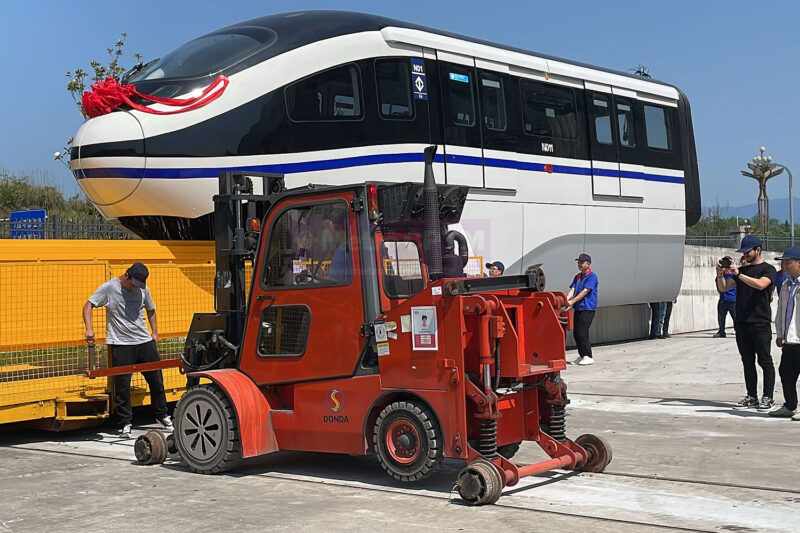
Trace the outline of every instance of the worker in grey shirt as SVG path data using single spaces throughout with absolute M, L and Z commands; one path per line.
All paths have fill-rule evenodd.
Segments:
M 130 266 L 123 275 L 113 278 L 100 286 L 89 298 L 83 308 L 83 317 L 86 329 L 86 342 L 93 345 L 95 337 L 92 320 L 92 308 L 106 307 L 107 344 L 113 366 L 129 365 L 160 360 L 156 345 L 158 334 L 155 305 L 146 283 L 149 273 L 146 266 L 138 262 Z M 120 420 L 122 437 L 130 437 L 132 426 L 132 411 L 130 393 L 131 373 L 113 377 L 114 401 L 116 413 Z M 162 374 L 160 369 L 143 373 L 150 390 L 151 402 L 158 422 L 167 429 L 172 429 L 172 423 L 168 414 Z M 148 330 L 144 321 L 142 310 L 146 311 L 152 334 Z

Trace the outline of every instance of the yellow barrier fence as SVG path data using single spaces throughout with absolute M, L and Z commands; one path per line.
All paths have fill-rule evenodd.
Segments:
M 212 242 L 0 240 L 0 423 L 41 420 L 49 427 L 65 428 L 103 419 L 108 416 L 110 384 L 107 378 L 88 379 L 84 373 L 89 367 L 89 356 L 85 343 L 81 308 L 97 287 L 114 276 L 121 275 L 133 261 L 143 261 L 151 270 L 148 283 L 156 305 L 160 339 L 158 344 L 162 359 L 179 357 L 193 313 L 213 311 L 214 251 Z M 102 368 L 108 364 L 105 346 L 105 310 L 96 308 L 93 313 L 95 332 L 98 338 L 97 360 Z M 177 369 L 168 369 L 163 372 L 168 401 L 176 401 L 184 391 L 185 379 Z M 135 406 L 149 404 L 146 383 L 140 374 L 135 374 L 132 383 L 132 399 Z M 469 275 L 483 275 L 483 258 L 473 256 L 465 269 Z
M 210 242 L 100 241 L 20 241 L 0 240 L 0 423 L 42 419 L 52 420 L 56 428 L 107 417 L 109 409 L 108 397 L 109 385 L 107 378 L 87 379 L 84 374 L 90 364 L 85 343 L 81 310 L 88 297 L 102 283 L 123 273 L 130 263 L 138 260 L 147 264 L 151 272 L 148 284 L 155 300 L 160 337 L 159 350 L 163 359 L 179 357 L 193 313 L 213 310 L 214 249 Z M 176 401 L 184 391 L 185 379 L 175 368 L 163 371 L 169 401 Z M 105 336 L 105 310 L 96 308 L 93 315 L 98 342 L 98 361 L 102 367 L 107 365 L 107 355 L 103 343 Z M 146 384 L 140 374 L 134 374 L 132 396 L 135 406 L 149 403 Z

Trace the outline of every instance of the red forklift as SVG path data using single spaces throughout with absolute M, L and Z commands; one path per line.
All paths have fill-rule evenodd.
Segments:
M 309 186 L 287 190 L 281 175 L 225 172 L 220 177 L 220 192 L 214 197 L 216 238 L 215 312 L 194 315 L 182 360 L 191 386 L 175 409 L 175 429 L 167 445 L 150 435 L 140 443 L 150 463 L 162 461 L 169 446 L 192 471 L 208 474 L 229 471 L 242 459 L 285 450 L 373 456 L 393 479 L 410 483 L 430 476 L 445 458 L 465 461 L 456 481 L 459 495 L 469 505 L 490 504 L 522 477 L 556 469 L 602 472 L 611 459 L 611 449 L 603 438 L 585 434 L 572 441 L 565 435 L 566 386 L 559 373 L 565 369 L 565 337 L 572 320 L 563 292 L 544 292 L 544 273 L 536 266 L 524 274 L 489 278 L 466 277 L 464 271 L 468 256 L 466 238 L 447 227 L 459 222 L 469 187 L 435 184 L 432 165 L 436 146 L 425 149 L 424 183 L 365 183 L 341 186 Z M 551 460 L 519 466 L 510 461 L 523 441 L 536 441 Z M 265 194 L 253 194 L 252 175 L 262 178 Z M 246 299 L 245 269 L 252 262 L 252 278 Z

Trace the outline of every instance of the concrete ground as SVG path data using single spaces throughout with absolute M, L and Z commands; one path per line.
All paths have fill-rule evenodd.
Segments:
M 583 433 L 597 433 L 612 442 L 615 458 L 604 475 L 555 472 L 525 480 L 506 491 L 496 506 L 468 508 L 450 491 L 459 465 L 453 464 L 423 484 L 409 487 L 388 481 L 372 459 L 312 454 L 283 453 L 252 461 L 233 474 L 217 476 L 192 475 L 173 459 L 160 466 L 139 466 L 134 463 L 133 440 L 123 440 L 101 430 L 58 435 L 6 427 L 0 433 L 0 533 L 31 531 L 90 532 L 113 531 L 398 531 L 540 531 L 587 532 L 699 531 L 730 532 L 800 532 L 800 422 L 767 418 L 764 413 L 732 407 L 743 394 L 741 367 L 734 339 L 711 339 L 709 333 L 679 335 L 667 340 L 641 341 L 595 348 L 596 365 L 569 368 L 564 377 L 569 382 L 568 434 L 573 437 Z M 520 463 L 543 457 L 534 445 L 525 444 L 516 459 Z M 148 421 L 142 412 L 138 432 L 143 432 Z

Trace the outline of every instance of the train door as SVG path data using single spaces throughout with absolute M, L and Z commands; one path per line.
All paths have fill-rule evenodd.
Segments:
M 360 258 L 356 216 L 351 207 L 355 192 L 342 191 L 307 199 L 301 197 L 289 200 L 269 214 L 265 222 L 265 239 L 260 248 L 251 294 L 240 368 L 260 385 L 332 378 L 353 375 L 362 347 L 361 329 L 364 321 Z
M 478 100 L 474 58 L 446 52 L 437 51 L 438 70 L 440 85 L 443 135 L 444 139 L 447 183 L 480 187 L 484 186 L 482 138 L 480 117 L 480 106 Z
M 616 130 L 613 109 L 613 100 L 610 86 L 595 84 L 586 82 L 586 104 L 590 138 L 589 143 L 590 151 L 593 195 L 619 197 L 621 193 L 619 157 L 618 150 L 618 134 Z

